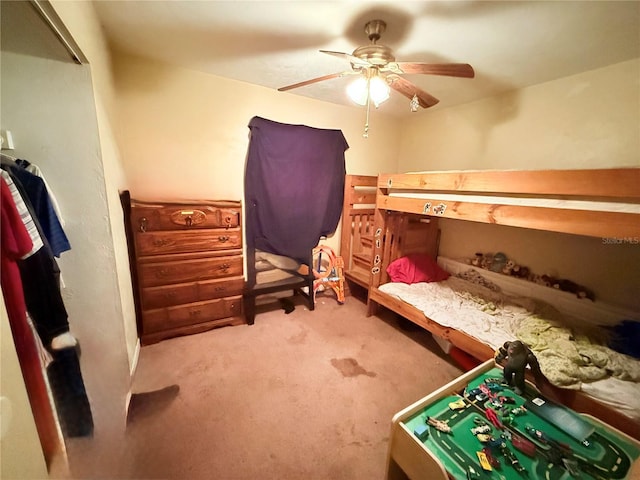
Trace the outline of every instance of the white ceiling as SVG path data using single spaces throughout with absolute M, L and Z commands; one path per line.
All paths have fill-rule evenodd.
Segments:
M 405 77 L 441 101 L 434 109 L 465 103 L 508 91 L 640 57 L 640 1 L 423 1 L 366 2 L 353 0 L 349 1 L 118 1 L 102 0 L 94 2 L 110 43 L 117 49 L 192 69 L 274 89 L 313 78 L 350 69 L 349 61 L 317 52 L 321 49 L 351 53 L 357 47 L 369 43 L 363 28 L 367 21 L 380 18 L 387 23 L 387 29 L 379 42 L 393 48 L 397 61 L 413 61 L 433 63 L 470 63 L 477 73 L 474 79 L 409 74 Z M 351 79 L 347 77 L 329 80 L 279 94 L 302 95 L 339 104 L 351 104 L 345 94 L 345 87 Z M 394 91 L 392 99 L 381 106 L 381 111 L 398 115 L 409 114 L 409 101 Z

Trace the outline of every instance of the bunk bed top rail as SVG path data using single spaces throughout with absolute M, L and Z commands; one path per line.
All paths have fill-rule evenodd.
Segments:
M 633 243 L 640 243 L 640 168 L 622 168 L 618 169 L 578 170 L 437 172 L 398 174 L 381 174 L 378 178 L 377 208 L 433 216 L 574 234 L 605 238 L 614 238 Z
M 544 195 L 593 198 L 603 197 L 640 200 L 640 168 L 616 168 L 610 169 L 558 170 L 512 170 L 502 171 L 492 170 L 420 172 L 396 174 L 379 174 L 378 179 L 378 188 L 383 189 L 447 191 L 462 193 L 494 193 L 545 196 Z

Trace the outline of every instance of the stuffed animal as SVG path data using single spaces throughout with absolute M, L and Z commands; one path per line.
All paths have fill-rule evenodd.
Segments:
M 505 254 L 500 251 L 493 256 L 493 260 L 491 265 L 490 270 L 494 272 L 502 272 L 506 265 L 508 260 Z
M 548 287 L 552 287 L 557 281 L 555 278 L 549 275 L 545 274 L 542 274 L 538 279 L 537 283 Z
M 482 263 L 483 255 L 482 253 L 476 253 L 474 258 L 472 259 L 471 260 L 471 264 L 475 266 L 480 267 Z
M 514 387 L 514 392 L 519 395 L 523 394 L 525 390 L 525 370 L 528 364 L 530 366 L 533 374 L 537 378 L 542 375 L 537 359 L 530 349 L 522 341 L 513 341 L 505 343 L 496 353 L 495 362 L 503 366 L 503 373 L 505 381 L 510 385 Z
M 507 275 L 511 275 L 512 272 L 514 267 L 515 267 L 515 262 L 512 260 L 508 260 L 502 270 L 502 273 Z
M 553 288 L 559 289 L 567 292 L 574 293 L 577 297 L 581 299 L 586 298 L 592 301 L 595 301 L 595 296 L 593 292 L 586 288 L 570 280 L 564 279 L 558 279 L 552 284 Z
M 511 272 L 511 275 L 519 278 L 527 279 L 529 276 L 529 268 L 525 266 L 518 265 L 514 265 L 514 266 Z
M 491 269 L 494 257 L 492 253 L 487 253 L 482 256 L 482 260 L 480 266 L 481 268 L 486 269 Z

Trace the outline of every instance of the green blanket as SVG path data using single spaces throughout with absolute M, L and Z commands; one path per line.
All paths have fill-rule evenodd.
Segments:
M 582 382 L 589 382 L 603 379 L 612 376 L 629 381 L 640 382 L 640 361 L 632 357 L 617 352 L 607 347 L 603 341 L 593 335 L 563 325 L 554 319 L 547 318 L 556 316 L 553 312 L 547 311 L 545 315 L 536 314 L 520 324 L 516 332 L 517 337 L 528 345 L 537 357 L 542 371 L 551 383 L 561 387 L 579 389 Z

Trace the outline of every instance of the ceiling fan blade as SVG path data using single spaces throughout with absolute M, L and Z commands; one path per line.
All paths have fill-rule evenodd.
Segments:
M 364 67 L 368 67 L 372 65 L 367 61 L 353 55 L 347 53 L 323 50 L 320 50 L 321 53 L 323 53 L 348 59 L 352 64 Z
M 356 72 L 350 71 L 344 71 L 323 76 L 301 82 L 283 87 L 278 88 L 278 91 L 285 91 L 305 86 L 323 81 L 341 77 L 347 75 L 352 74 Z
M 395 75 L 388 75 L 387 78 L 390 83 L 390 87 L 397 91 L 409 99 L 413 99 L 414 95 L 416 96 L 421 107 L 428 108 L 437 104 L 440 100 L 425 92 L 415 85 L 401 76 Z
M 415 74 L 427 74 L 449 76 L 456 77 L 473 78 L 475 75 L 474 69 L 468 64 L 457 63 L 439 64 L 431 64 L 415 62 L 395 62 L 394 69 L 396 65 L 400 71 L 392 70 L 394 73 Z

